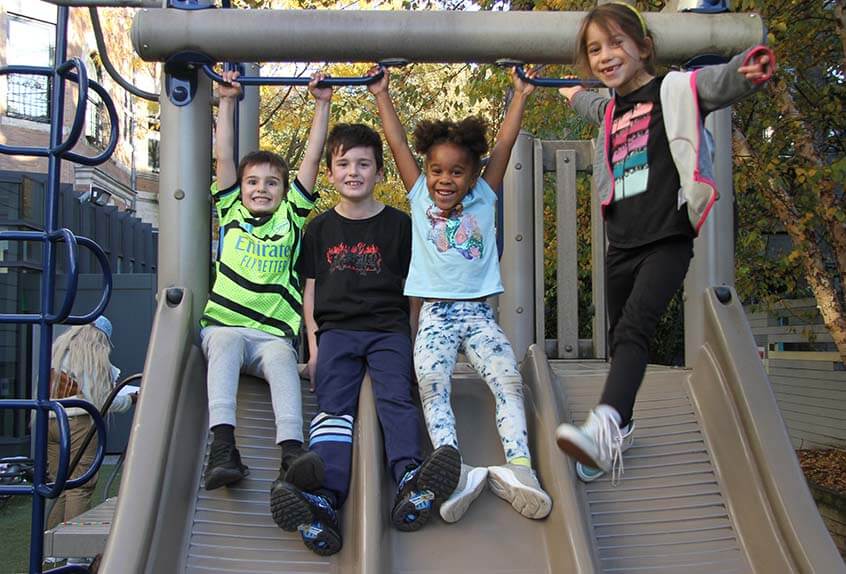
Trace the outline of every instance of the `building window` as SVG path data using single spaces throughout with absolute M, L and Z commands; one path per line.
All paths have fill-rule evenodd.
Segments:
M 8 14 L 7 65 L 53 66 L 54 52 L 55 25 L 12 14 Z M 7 86 L 7 116 L 48 123 L 50 119 L 50 98 L 51 80 L 45 76 L 18 74 L 9 74 Z
M 88 143 L 100 149 L 107 147 L 110 128 L 105 127 L 109 124 L 107 110 L 100 96 L 93 90 L 89 88 L 86 110 L 86 126 L 85 135 Z M 90 75 L 93 75 L 93 79 L 102 85 L 102 67 L 98 62 L 91 60 L 89 64 Z
M 153 173 L 159 173 L 160 167 L 159 140 L 150 138 L 148 141 L 148 166 Z

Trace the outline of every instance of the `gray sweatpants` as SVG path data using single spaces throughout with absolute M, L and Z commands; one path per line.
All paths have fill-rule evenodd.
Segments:
M 276 443 L 291 440 L 303 441 L 300 381 L 297 366 L 297 354 L 290 339 L 276 336 L 254 329 L 243 327 L 208 326 L 201 330 L 202 348 L 207 360 L 207 379 L 210 428 L 220 424 L 236 425 L 236 401 L 240 372 L 265 379 L 269 385 L 276 426 Z

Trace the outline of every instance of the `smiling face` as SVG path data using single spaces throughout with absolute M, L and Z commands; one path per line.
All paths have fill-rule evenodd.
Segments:
M 273 214 L 278 208 L 285 194 L 283 175 L 278 169 L 267 163 L 251 164 L 244 169 L 241 181 L 241 202 L 254 217 Z
M 466 148 L 449 142 L 434 145 L 430 148 L 426 158 L 425 171 L 427 186 L 431 198 L 437 207 L 445 212 L 452 210 L 464 197 L 476 181 L 478 174 L 478 167 L 471 154 Z
M 382 170 L 378 168 L 373 148 L 368 146 L 359 146 L 344 150 L 339 149 L 332 153 L 331 163 L 328 172 L 328 178 L 343 199 L 356 202 L 371 199 L 375 185 L 382 179 Z
M 647 83 L 653 77 L 645 68 L 644 61 L 648 58 L 649 52 L 645 50 L 640 50 L 634 40 L 629 36 L 614 22 L 610 22 L 607 30 L 594 21 L 587 28 L 585 32 L 585 45 L 589 66 L 593 75 L 607 87 L 616 90 L 620 95 L 625 95 Z

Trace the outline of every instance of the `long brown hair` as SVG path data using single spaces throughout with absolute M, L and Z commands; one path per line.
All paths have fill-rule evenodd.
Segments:
M 640 52 L 645 52 L 649 55 L 642 60 L 645 70 L 652 75 L 656 75 L 655 54 L 655 41 L 653 35 L 646 25 L 642 15 L 634 6 L 620 2 L 611 2 L 596 7 L 589 11 L 581 23 L 577 38 L 575 63 L 577 68 L 582 75 L 587 77 L 592 75 L 590 68 L 586 42 L 586 30 L 592 24 L 596 24 L 607 34 L 612 35 L 612 26 L 617 27 L 627 36 L 631 38 Z

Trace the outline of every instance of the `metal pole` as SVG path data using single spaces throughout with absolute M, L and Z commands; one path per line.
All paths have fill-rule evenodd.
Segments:
M 573 63 L 575 36 L 585 12 L 499 12 L 328 10 L 201 10 L 189 11 L 145 9 L 137 12 L 132 31 L 133 45 L 143 59 L 161 61 L 181 52 L 201 52 L 215 61 L 347 61 L 372 62 L 392 58 L 401 58 L 417 62 L 494 62 L 506 58 L 532 63 Z M 731 56 L 762 40 L 765 26 L 759 16 L 750 14 L 645 13 L 644 17 L 655 35 L 659 62 L 680 63 L 704 52 Z
M 259 120 L 260 86 L 242 86 L 244 96 L 238 106 L 239 113 L 238 130 L 238 160 L 248 153 L 257 150 L 259 146 Z M 245 76 L 256 77 L 260 75 L 260 66 L 255 63 L 244 63 Z
M 555 154 L 556 194 L 557 264 L 557 359 L 572 359 L 579 358 L 578 334 L 578 258 L 577 225 L 576 152 L 572 150 L 557 150 Z
M 53 326 L 45 316 L 53 311 L 56 258 L 56 244 L 52 241 L 45 241 L 43 247 L 44 263 L 41 278 L 41 297 L 40 306 L 42 314 L 39 326 L 38 382 L 35 397 L 40 405 L 46 406 L 50 400 L 49 383 L 51 363 Z M 45 215 L 44 232 L 50 234 L 58 229 L 58 205 L 61 182 L 61 155 L 51 152 L 48 158 L 48 178 L 44 210 Z M 30 573 L 38 573 L 42 571 L 45 498 L 36 490 L 32 497 L 29 566 Z M 45 484 L 47 476 L 47 446 L 49 417 L 47 408 L 35 409 L 34 435 L 34 485 Z M 63 125 L 65 82 L 63 75 L 53 73 L 50 106 L 50 147 L 55 148 L 63 141 Z M 69 8 L 59 7 L 57 11 L 54 64 L 56 68 L 67 59 L 67 36 Z
M 499 296 L 499 320 L 511 343 L 516 356 L 520 361 L 534 340 L 535 299 L 533 286 L 534 270 L 533 239 L 534 235 L 533 222 L 534 207 L 533 200 L 533 137 L 522 131 L 513 148 L 503 184 L 503 199 L 501 208 L 504 220 L 504 230 L 503 253 L 501 259 L 501 271 L 505 292 Z
M 710 114 L 704 124 L 714 137 L 715 147 L 714 167 L 715 178 L 720 195 L 694 244 L 694 256 L 684 283 L 685 359 L 686 366 L 692 366 L 705 340 L 704 326 L 705 292 L 708 287 L 724 285 L 733 286 L 735 281 L 734 266 L 734 203 L 731 146 L 732 128 L 730 107 Z
M 158 293 L 168 287 L 184 287 L 192 292 L 193 316 L 192 323 L 197 331 L 209 290 L 210 240 L 210 200 L 209 189 L 211 173 L 211 82 L 201 73 L 197 73 L 197 88 L 192 100 L 184 106 L 175 106 L 162 89 L 161 103 L 161 167 L 159 181 L 159 244 Z

